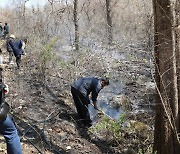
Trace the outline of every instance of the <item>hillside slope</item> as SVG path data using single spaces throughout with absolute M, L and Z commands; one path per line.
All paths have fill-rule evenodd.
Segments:
M 86 128 L 82 127 L 79 124 L 73 103 L 68 90 L 64 93 L 57 88 L 59 87 L 51 87 L 45 86 L 39 82 L 35 74 L 31 74 L 31 70 L 33 66 L 33 60 L 29 58 L 28 54 L 22 57 L 22 66 L 20 70 L 16 69 L 16 64 L 10 65 L 8 63 L 8 54 L 4 47 L 3 49 L 4 63 L 4 69 L 3 74 L 4 78 L 4 82 L 9 85 L 9 89 L 10 91 L 5 100 L 10 104 L 12 109 L 11 113 L 15 120 L 21 139 L 22 148 L 24 154 L 39 153 L 47 154 L 56 153 L 73 153 L 71 154 L 90 153 L 98 154 L 105 153 L 116 153 L 106 141 L 100 140 L 94 135 L 89 132 Z M 6 151 L 6 147 L 4 142 L 0 144 L 0 153 L 4 154 Z M 15 57 L 13 57 L 13 61 L 15 62 Z

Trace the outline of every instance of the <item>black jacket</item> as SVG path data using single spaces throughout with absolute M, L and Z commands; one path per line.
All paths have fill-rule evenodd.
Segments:
M 75 81 L 72 85 L 72 87 L 73 87 L 78 90 L 79 90 L 79 91 L 83 96 L 88 97 L 91 92 L 92 98 L 92 100 L 93 102 L 98 100 L 97 99 L 98 94 L 102 88 L 101 84 L 101 80 L 97 78 L 91 77 L 84 77 L 82 78 L 81 78 Z
M 9 32 L 9 27 L 10 26 L 6 25 L 4 27 L 4 33 L 8 34 Z
M 13 52 L 14 39 L 10 37 L 7 41 L 6 44 L 7 42 L 7 51 L 9 52 Z
M 2 25 L 0 25 L 0 26 L 0 30 L 2 33 L 3 29 Z

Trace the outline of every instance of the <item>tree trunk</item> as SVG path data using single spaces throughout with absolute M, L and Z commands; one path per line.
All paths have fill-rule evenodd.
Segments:
M 74 19 L 75 33 L 75 41 L 74 39 L 75 50 L 78 51 L 79 49 L 79 30 L 78 21 L 77 12 L 78 6 L 77 8 L 78 4 L 78 0 L 74 0 L 74 11 L 73 9 Z
M 23 21 L 25 25 L 26 19 L 26 3 L 30 0 L 26 0 L 24 1 L 23 12 Z
M 157 151 L 158 154 L 179 154 L 179 147 L 177 137 L 176 124 L 178 117 L 178 96 L 176 64 L 176 52 L 174 46 L 174 34 L 172 29 L 173 21 L 173 17 L 170 5 L 170 0 L 153 0 L 154 10 L 154 27 L 155 35 L 154 33 L 155 49 L 155 60 L 156 70 L 155 74 L 156 74 L 155 78 L 157 86 L 158 93 L 157 97 L 156 112 L 155 124 L 154 143 L 154 151 Z
M 176 51 L 177 67 L 177 78 L 178 82 L 177 80 L 178 86 L 178 100 L 180 100 L 180 59 L 179 61 L 180 57 L 180 1 L 178 0 L 177 0 L 175 4 L 175 26 L 174 24 L 175 29 L 173 30 L 175 30 L 175 34 L 176 44 L 175 43 Z M 180 113 L 178 113 L 178 119 L 179 117 L 177 125 L 178 129 L 178 133 L 180 133 Z M 178 109 L 180 112 L 180 105 Z
M 111 11 L 110 4 L 110 0 L 106 0 L 106 13 L 107 25 L 108 39 L 108 44 L 111 45 L 112 45 L 113 36 L 112 31 L 112 26 L 113 28 L 112 23 Z

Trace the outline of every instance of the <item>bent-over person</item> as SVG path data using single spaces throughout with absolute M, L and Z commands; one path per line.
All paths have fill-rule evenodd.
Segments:
M 74 82 L 71 86 L 71 91 L 73 98 L 78 114 L 79 118 L 81 119 L 84 125 L 90 127 L 92 124 L 92 120 L 90 119 L 90 115 L 88 109 L 88 104 L 90 104 L 89 94 L 90 95 L 91 93 L 91 98 L 95 109 L 97 109 L 97 103 L 96 105 L 98 94 L 102 88 L 103 89 L 105 86 L 109 85 L 109 80 L 106 78 L 100 78 L 100 79 L 93 77 L 83 77 L 75 81 Z

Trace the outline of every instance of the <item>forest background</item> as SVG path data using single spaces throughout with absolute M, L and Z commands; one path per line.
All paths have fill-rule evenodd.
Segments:
M 152 153 L 153 142 L 155 93 L 155 85 L 152 77 L 155 71 L 153 64 L 154 59 L 153 55 L 154 47 L 154 22 L 153 5 L 152 1 L 146 0 L 86 0 L 47 0 L 46 4 L 32 5 L 27 4 L 32 0 L 13 0 L 8 2 L 7 6 L 1 7 L 0 14 L 1 23 L 8 23 L 10 27 L 10 32 L 16 36 L 16 39 L 27 38 L 28 42 L 26 51 L 27 55 L 23 59 L 23 65 L 22 72 L 18 72 L 8 67 L 5 80 L 11 84 L 13 93 L 8 98 L 19 125 L 19 130 L 26 132 L 22 137 L 37 136 L 33 141 L 34 145 L 39 146 L 34 149 L 28 145 L 31 150 L 46 153 L 78 153 L 82 152 L 91 153 L 103 153 L 107 152 L 116 153 L 130 152 L 139 153 Z M 105 90 L 99 98 L 104 99 L 110 106 L 119 107 L 129 116 L 125 118 L 121 117 L 117 127 L 113 124 L 109 129 L 107 122 L 102 125 L 108 128 L 106 133 L 99 131 L 97 127 L 92 131 L 91 138 L 85 137 L 75 129 L 74 122 L 74 116 L 70 115 L 75 111 L 71 98 L 69 86 L 76 79 L 82 76 L 96 76 L 100 77 L 104 75 L 110 76 L 111 85 L 108 90 Z M 23 150 L 27 149 L 27 138 L 23 140 Z M 127 119 L 132 120 L 128 122 L 128 129 L 122 127 Z M 29 123 L 32 129 L 29 133 Z M 26 127 L 20 124 L 23 122 Z M 69 115 L 72 118 L 68 119 Z M 42 145 L 39 141 L 42 141 Z

